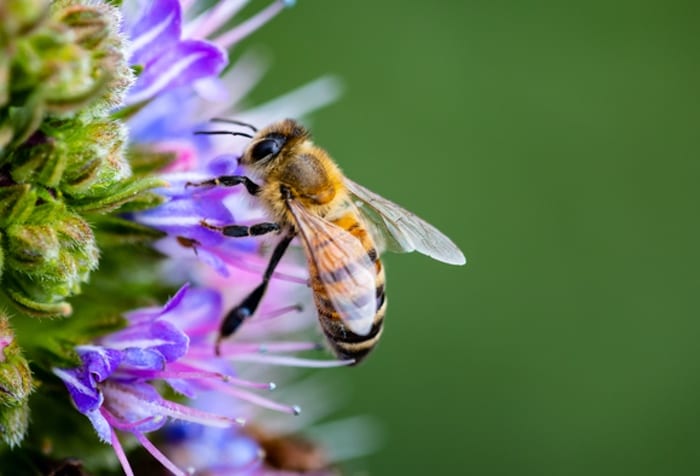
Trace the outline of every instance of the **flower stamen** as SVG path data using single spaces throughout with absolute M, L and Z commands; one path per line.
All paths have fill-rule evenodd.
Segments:
M 265 354 L 242 353 L 240 354 L 232 354 L 229 358 L 234 361 L 242 362 L 257 363 L 272 365 L 312 368 L 328 368 L 353 365 L 355 361 L 354 359 L 342 360 L 325 360 L 309 359 L 294 357 Z
M 219 392 L 224 393 L 255 405 L 283 413 L 294 415 L 298 415 L 301 411 L 298 405 L 287 405 L 281 404 L 275 401 L 247 391 L 223 385 L 213 384 L 211 388 Z
M 157 460 L 166 468 L 172 472 L 175 476 L 187 476 L 188 473 L 179 468 L 150 442 L 141 432 L 134 432 L 133 434 L 142 446 Z

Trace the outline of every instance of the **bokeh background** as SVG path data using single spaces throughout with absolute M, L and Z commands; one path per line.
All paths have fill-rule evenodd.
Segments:
M 316 140 L 330 151 L 349 176 L 427 218 L 459 243 L 470 261 L 466 267 L 454 268 L 417 255 L 387 255 L 389 309 L 383 342 L 363 366 L 343 371 L 351 383 L 352 400 L 341 414 L 372 414 L 385 429 L 385 447 L 351 468 L 365 468 L 371 475 L 696 475 L 700 473 L 700 359 L 698 181 L 700 177 L 700 109 L 699 4 L 695 2 L 573 2 L 373 0 L 333 1 L 303 0 L 244 44 L 271 52 L 275 65 L 253 95 L 253 100 L 267 100 L 328 72 L 343 78 L 347 91 L 338 103 L 312 116 Z

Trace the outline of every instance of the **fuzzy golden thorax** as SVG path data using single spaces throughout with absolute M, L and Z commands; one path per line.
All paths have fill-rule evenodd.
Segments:
M 314 214 L 324 218 L 331 210 L 338 209 L 337 204 L 348 198 L 340 169 L 323 149 L 315 145 L 311 140 L 309 132 L 294 120 L 287 119 L 273 124 L 258 132 L 247 147 L 241 159 L 241 163 L 254 180 L 258 181 L 261 188 L 257 196 L 279 224 L 293 224 L 292 218 L 285 203 L 285 199 L 294 199 Z

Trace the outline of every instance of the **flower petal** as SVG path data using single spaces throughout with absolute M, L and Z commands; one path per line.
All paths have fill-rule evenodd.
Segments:
M 82 360 L 82 366 L 72 369 L 53 369 L 54 374 L 61 378 L 66 386 L 73 401 L 80 412 L 86 414 L 99 408 L 103 401 L 103 397 L 97 385 L 107 379 L 116 369 L 122 358 L 121 352 L 97 346 L 81 346 L 76 349 Z
M 201 78 L 218 75 L 227 63 L 227 56 L 224 50 L 203 41 L 193 40 L 185 40 L 167 49 L 149 63 L 144 65 L 144 69 L 131 90 L 126 103 L 133 104 L 149 99 L 159 93 L 179 86 L 188 85 Z
M 102 405 L 103 397 L 100 391 L 93 384 L 92 379 L 82 366 L 75 369 L 60 369 L 54 368 L 52 372 L 63 381 L 74 403 L 79 411 L 84 414 L 99 408 Z
M 155 360 L 145 354 L 149 351 L 154 351 L 162 355 L 163 359 L 168 362 L 176 360 L 187 352 L 189 341 L 188 336 L 170 322 L 158 319 L 152 322 L 135 325 L 117 332 L 103 339 L 103 344 L 122 351 L 129 355 L 129 364 L 134 365 L 143 357 L 143 364 L 149 362 L 156 364 Z M 163 367 L 157 367 L 143 367 L 155 370 Z
M 141 5 L 141 15 L 132 26 L 127 26 L 132 43 L 131 44 L 132 52 L 131 60 L 132 64 L 145 64 L 158 56 L 161 52 L 180 39 L 181 29 L 181 8 L 179 0 L 154 0 L 146 5 Z M 127 23 L 130 19 L 127 13 L 126 17 Z
M 84 413 L 88 418 L 92 424 L 101 441 L 109 443 L 111 439 L 112 433 L 111 427 L 98 408 L 85 413 Z
M 158 371 L 165 368 L 166 361 L 163 355 L 159 352 L 157 350 L 132 347 L 124 350 L 123 353 L 124 358 L 122 364 L 125 370 L 130 368 L 134 369 Z
M 87 346 L 78 346 L 76 350 L 83 362 L 83 366 L 96 383 L 106 380 L 117 368 L 122 357 L 119 351 L 98 346 Z

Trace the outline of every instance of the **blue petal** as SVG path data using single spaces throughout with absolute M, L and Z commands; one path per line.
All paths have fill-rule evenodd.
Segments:
M 182 395 L 192 399 L 196 397 L 197 392 L 195 391 L 196 386 L 186 380 L 182 379 L 176 379 L 172 378 L 170 379 L 166 379 L 166 381 L 170 386 L 173 390 Z
M 171 323 L 163 320 L 159 320 L 137 324 L 106 337 L 102 342 L 106 345 L 130 353 L 123 358 L 131 367 L 148 368 L 155 370 L 162 369 L 166 361 L 171 362 L 186 354 L 189 344 L 189 337 Z M 158 356 L 149 354 L 154 351 Z
M 84 414 L 97 409 L 103 404 L 103 397 L 101 393 L 94 384 L 91 377 L 84 367 L 73 369 L 53 369 L 53 371 L 64 383 L 77 409 Z
M 165 358 L 167 362 L 171 362 L 175 361 L 186 354 L 189 346 L 189 337 L 181 331 L 173 324 L 164 320 L 160 320 L 153 324 L 151 329 L 153 336 L 158 338 L 162 342 L 155 347 Z
M 129 93 L 126 102 L 130 104 L 138 103 L 151 98 L 162 92 L 181 86 L 190 85 L 196 80 L 211 76 L 217 76 L 223 69 L 227 63 L 227 56 L 224 50 L 206 42 L 197 40 L 186 40 L 173 45 L 149 62 L 143 65 L 143 70 Z
M 165 315 L 164 318 L 174 323 L 187 332 L 188 330 L 206 325 L 214 325 L 218 324 L 221 318 L 223 307 L 221 294 L 216 290 L 208 288 L 196 288 L 190 290 L 188 294 L 187 299 L 182 302 L 177 314 L 173 314 Z
M 231 213 L 223 203 L 221 199 L 222 194 L 220 189 L 203 194 L 194 194 L 189 198 L 173 199 L 153 209 L 140 213 L 135 216 L 136 221 L 147 225 L 165 232 L 172 236 L 181 236 L 196 240 L 201 245 L 215 245 L 227 239 L 219 232 L 202 226 L 201 221 L 205 219 L 211 224 L 220 225 L 229 225 L 234 223 L 234 219 Z
M 116 369 L 120 363 L 122 356 L 119 351 L 99 346 L 80 346 L 75 349 L 80 357 L 87 372 L 93 380 L 93 383 L 101 382 L 107 379 Z
M 131 64 L 145 64 L 151 61 L 180 39 L 181 29 L 181 9 L 179 0 L 155 0 L 145 7 L 141 6 L 142 15 L 129 29 L 128 33 L 132 43 L 132 48 Z
M 163 370 L 166 362 L 164 356 L 156 350 L 152 349 L 145 349 L 133 347 L 134 348 L 128 348 L 123 351 L 123 357 L 122 366 L 128 368 L 133 368 L 145 370 L 152 370 L 156 371 Z
M 85 414 L 99 408 L 103 401 L 103 397 L 97 385 L 107 379 L 117 368 L 123 357 L 119 351 L 98 346 L 81 346 L 76 348 L 82 362 L 80 367 L 72 369 L 54 369 L 54 373 L 62 379 L 67 388 L 72 399 L 79 411 Z
M 172 312 L 176 308 L 180 305 L 187 294 L 189 289 L 189 283 L 185 283 L 168 301 L 163 307 L 161 315 Z
M 104 387 L 105 401 L 105 406 L 125 424 L 139 423 L 133 427 L 133 431 L 148 432 L 156 430 L 163 426 L 167 421 L 167 417 L 158 410 L 164 401 L 158 392 L 149 384 L 136 382 L 128 383 L 116 383 L 112 382 Z
M 98 409 L 83 413 L 88 417 L 98 435 L 101 441 L 108 443 L 112 440 L 111 439 L 112 429 L 107 421 Z

